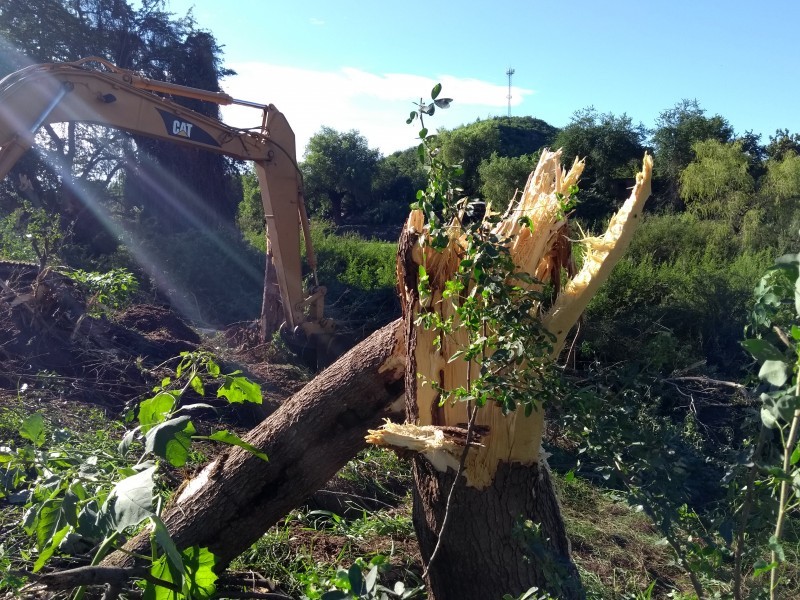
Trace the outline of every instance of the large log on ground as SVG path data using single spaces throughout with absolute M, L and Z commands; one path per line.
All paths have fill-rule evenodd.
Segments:
M 321 487 L 365 445 L 364 436 L 368 427 L 376 427 L 390 413 L 402 411 L 404 400 L 405 346 L 402 326 L 399 320 L 386 326 L 358 345 L 313 380 L 246 436 L 244 440 L 269 455 L 268 463 L 240 448 L 228 450 L 207 466 L 181 490 L 162 517 L 178 547 L 208 547 L 217 557 L 219 570 L 243 552 L 269 528 Z M 144 531 L 124 545 L 124 551 L 149 555 L 150 531 Z M 129 555 L 119 551 L 108 556 L 103 564 L 107 566 L 128 566 L 133 563 Z

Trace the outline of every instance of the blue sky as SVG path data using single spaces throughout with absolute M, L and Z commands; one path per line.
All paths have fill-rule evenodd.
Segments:
M 684 98 L 696 98 L 709 115 L 719 114 L 728 119 L 738 134 L 753 129 L 765 143 L 778 127 L 800 132 L 800 48 L 795 37 L 800 26 L 800 2 L 793 0 L 661 0 L 574 0 L 567 2 L 532 0 L 488 0 L 393 2 L 298 0 L 291 2 L 267 0 L 167 0 L 170 11 L 183 16 L 191 7 L 199 27 L 210 30 L 224 48 L 225 64 L 240 73 L 223 81 L 223 89 L 238 98 L 277 105 L 287 116 L 297 135 L 298 154 L 302 154 L 307 138 L 325 124 L 340 130 L 356 129 L 385 154 L 414 144 L 414 130 L 404 124 L 413 99 L 427 93 L 436 81 L 443 82 L 443 95 L 455 98 L 453 107 L 432 119 L 430 126 L 450 127 L 507 112 L 507 68 L 514 67 L 511 114 L 534 116 L 563 127 L 576 110 L 592 105 L 601 112 L 624 113 L 652 128 L 660 112 Z M 257 111 L 228 107 L 223 116 L 237 126 L 255 125 L 260 119 Z

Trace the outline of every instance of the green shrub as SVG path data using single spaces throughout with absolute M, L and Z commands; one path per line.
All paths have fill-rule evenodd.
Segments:
M 582 348 L 584 355 L 599 358 L 605 362 L 635 361 L 654 370 L 668 373 L 702 361 L 720 371 L 733 374 L 748 361 L 738 344 L 744 326 L 752 288 L 772 259 L 770 251 L 740 253 L 737 241 L 724 224 L 682 216 L 668 215 L 648 219 L 642 226 L 625 258 L 618 263 L 608 282 L 593 299 L 587 310 L 587 322 Z

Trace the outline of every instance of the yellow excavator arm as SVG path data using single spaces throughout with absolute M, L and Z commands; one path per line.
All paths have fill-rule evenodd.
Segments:
M 226 155 L 239 159 L 253 161 L 260 185 L 270 247 L 275 265 L 286 324 L 292 332 L 300 329 L 307 337 L 323 332 L 331 327 L 322 318 L 324 288 L 317 289 L 307 298 L 303 292 L 300 247 L 300 231 L 304 237 L 307 260 L 312 269 L 316 268 L 302 192 L 302 179 L 297 165 L 294 133 L 283 114 L 272 105 L 261 105 L 235 99 L 228 95 L 149 79 L 130 71 L 120 69 L 105 60 L 92 57 L 75 62 L 33 65 L 11 74 L 0 81 L 0 181 L 4 178 L 19 159 L 34 143 L 35 134 L 41 126 L 52 123 L 81 122 L 108 126 L 147 136 Z M 242 131 L 179 105 L 158 93 L 209 101 L 224 105 L 237 103 L 261 109 L 264 113 L 260 131 Z

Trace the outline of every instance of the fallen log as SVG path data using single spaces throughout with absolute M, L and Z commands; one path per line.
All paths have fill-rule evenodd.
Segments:
M 386 326 L 362 342 L 320 374 L 243 439 L 268 455 L 268 463 L 238 447 L 227 450 L 185 485 L 161 516 L 178 548 L 206 547 L 217 556 L 217 570 L 222 570 L 284 516 L 319 489 L 365 446 L 364 436 L 368 427 L 375 427 L 391 414 L 401 414 L 404 405 L 405 347 L 402 323 L 398 320 Z M 110 554 L 101 564 L 115 567 L 132 566 L 134 561 L 129 553 L 150 554 L 150 530 L 145 530 L 127 542 L 122 550 Z

